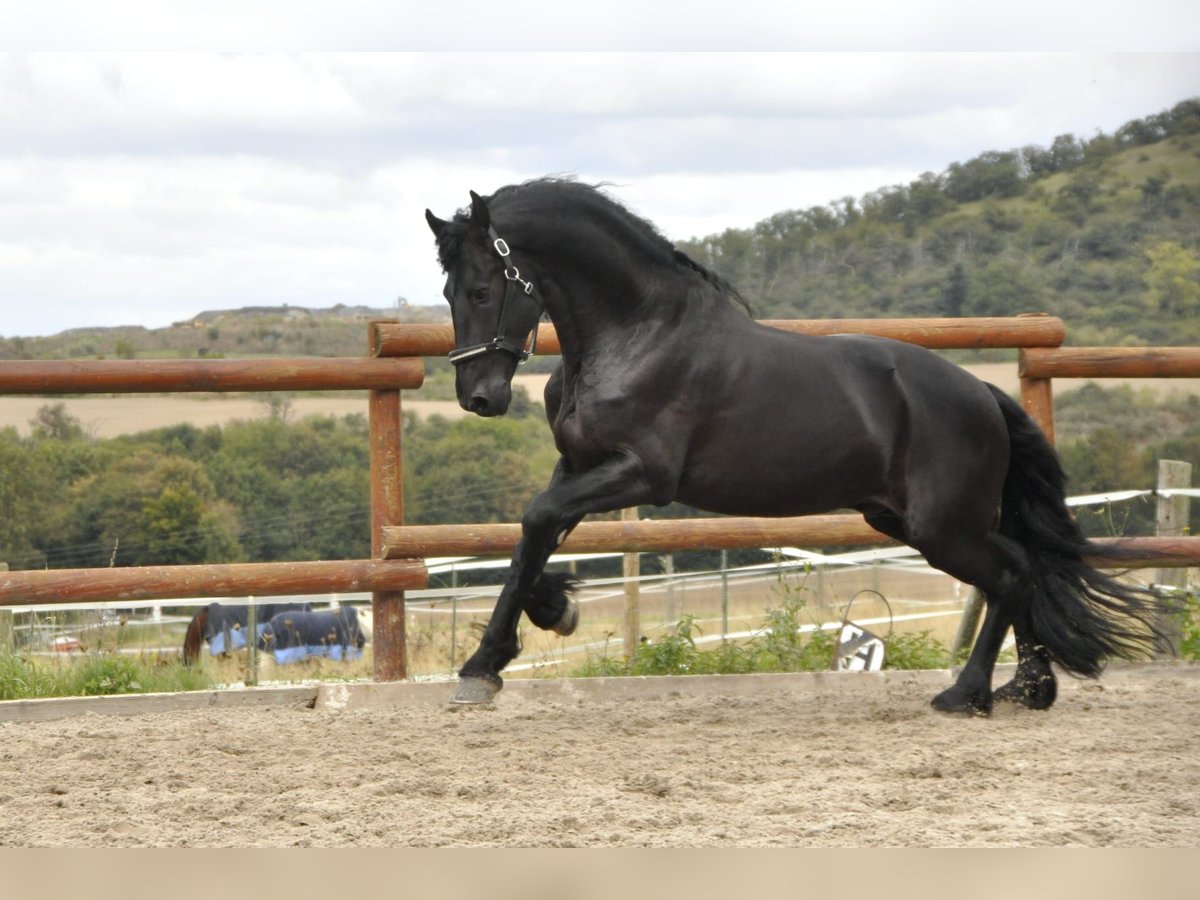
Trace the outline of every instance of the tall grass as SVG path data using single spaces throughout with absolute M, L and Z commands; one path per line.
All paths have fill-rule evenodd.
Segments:
M 24 654 L 0 652 L 0 700 L 205 690 L 214 686 L 211 678 L 198 668 L 185 667 L 179 660 L 153 656 L 135 657 L 90 653 L 68 659 L 36 658 Z

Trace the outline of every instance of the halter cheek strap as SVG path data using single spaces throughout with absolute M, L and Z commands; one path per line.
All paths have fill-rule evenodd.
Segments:
M 454 350 L 448 354 L 448 359 L 456 365 L 483 354 L 494 351 L 506 352 L 516 357 L 519 364 L 526 362 L 536 349 L 538 328 L 535 322 L 528 348 L 515 344 L 504 336 L 505 315 L 509 307 L 509 298 L 521 285 L 521 291 L 535 302 L 539 309 L 539 318 L 546 305 L 538 295 L 532 283 L 522 278 L 518 269 L 510 260 L 511 252 L 506 242 L 498 235 L 493 226 L 489 225 L 489 235 L 495 250 L 505 264 L 504 274 L 506 282 L 496 329 L 496 335 L 488 342 Z

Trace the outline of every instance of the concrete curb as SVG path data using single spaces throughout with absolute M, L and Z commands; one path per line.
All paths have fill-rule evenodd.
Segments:
M 34 722 L 73 717 L 87 713 L 106 715 L 130 715 L 214 708 L 228 709 L 239 708 L 294 707 L 310 708 L 314 705 L 318 692 L 316 685 L 292 687 L 251 688 L 234 690 L 218 690 L 172 693 L 114 695 L 91 697 L 56 698 L 0 701 L 0 722 Z

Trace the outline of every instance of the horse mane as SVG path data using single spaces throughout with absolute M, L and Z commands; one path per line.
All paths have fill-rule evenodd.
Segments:
M 502 217 L 534 218 L 551 214 L 561 217 L 564 206 L 591 213 L 619 231 L 620 237 L 636 245 L 648 259 L 668 268 L 697 276 L 719 293 L 736 302 L 750 312 L 750 304 L 734 286 L 678 249 L 649 221 L 635 214 L 605 192 L 606 182 L 590 185 L 565 176 L 548 176 L 501 188 L 485 199 L 490 209 L 499 212 Z M 458 211 L 438 242 L 439 260 L 444 271 L 449 271 L 456 260 L 470 220 L 470 209 L 466 208 Z

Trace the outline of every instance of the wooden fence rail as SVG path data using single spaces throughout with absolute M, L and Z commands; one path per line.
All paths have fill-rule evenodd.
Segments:
M 814 335 L 852 334 L 870 334 L 902 340 L 932 349 L 1047 348 L 1060 346 L 1065 338 L 1065 326 L 1060 318 L 1039 314 L 1000 318 L 780 320 L 763 320 L 761 324 L 795 333 Z M 443 356 L 454 348 L 453 327 L 447 324 L 415 324 L 375 323 L 374 354 L 381 357 Z M 562 351 L 554 326 L 542 323 L 538 333 L 538 353 L 556 354 Z
M 108 393 L 409 389 L 420 388 L 424 378 L 424 364 L 422 359 L 386 359 L 355 357 L 319 359 L 187 360 L 125 360 L 5 361 L 0 364 L 0 394 Z
M 428 577 L 423 559 L 400 560 L 368 560 L 154 566 L 75 569 L 24 570 L 0 572 L 0 606 L 78 602 L 116 602 L 133 600 L 220 597 L 268 596 L 384 590 L 395 591 L 424 587 Z
M 1107 378 L 1111 377 L 1160 378 L 1200 377 L 1200 347 L 1145 348 L 1141 347 L 1121 348 L 1072 347 L 1049 349 L 1025 349 L 1019 355 L 1019 376 L 1026 378 Z
M 664 552 L 710 549 L 743 549 L 785 547 L 884 545 L 895 543 L 870 527 L 858 514 L 776 518 L 731 517 L 624 521 L 586 521 L 577 526 L 559 548 L 565 553 Z M 510 556 L 521 536 L 521 525 L 513 523 L 493 524 L 383 527 L 384 557 L 391 559 L 446 556 Z M 1103 538 L 1095 542 L 1101 550 L 1091 561 L 1104 568 L 1183 567 L 1194 565 L 1200 553 L 1200 538 L 1185 537 Z

